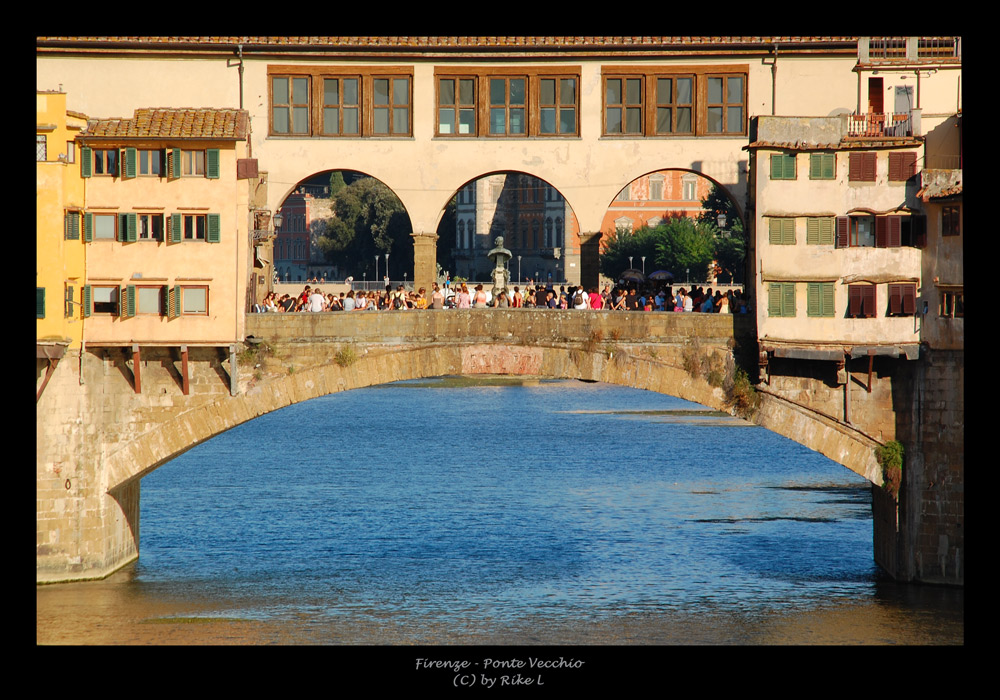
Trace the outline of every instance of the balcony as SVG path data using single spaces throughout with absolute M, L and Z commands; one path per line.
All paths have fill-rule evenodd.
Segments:
M 856 114 L 848 116 L 848 123 L 847 138 L 899 138 L 915 136 L 913 111 L 904 113 L 876 113 Z

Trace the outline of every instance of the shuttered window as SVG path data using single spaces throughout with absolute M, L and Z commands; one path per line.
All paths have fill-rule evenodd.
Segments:
M 875 303 L 876 305 L 875 285 L 869 284 L 855 284 L 848 286 L 848 315 L 857 318 L 872 318 L 876 316 Z
M 912 315 L 916 313 L 916 284 L 888 284 L 889 306 L 889 315 Z
M 792 180 L 796 179 L 796 154 L 771 154 L 770 159 L 770 179 L 775 180 L 779 179 L 786 180 Z
M 810 179 L 835 179 L 836 154 L 832 153 L 814 153 L 810 155 Z
M 814 317 L 830 317 L 834 316 L 834 283 L 830 282 L 809 282 L 807 285 L 807 316 Z
M 875 218 L 875 243 L 876 247 L 901 247 L 901 217 L 897 215 L 891 215 L 889 216 L 880 216 Z
M 79 211 L 67 211 L 64 215 L 64 232 L 65 240 L 79 240 L 81 233 L 80 219 L 81 215 Z
M 834 245 L 834 237 L 835 219 L 832 217 L 809 217 L 806 221 L 806 243 L 809 245 Z
M 888 155 L 888 180 L 897 182 L 900 181 L 905 181 L 916 175 L 917 170 L 916 167 L 917 154 L 914 152 L 895 152 Z
M 779 282 L 768 284 L 768 315 L 774 317 L 793 317 L 796 315 L 795 304 L 795 282 Z
M 36 287 L 36 318 L 41 319 L 45 318 L 45 287 Z
M 795 245 L 795 219 L 790 217 L 786 218 L 777 217 L 769 218 L 769 243 L 775 245 Z
M 856 182 L 874 182 L 876 178 L 876 153 L 872 152 L 865 152 L 861 153 L 849 153 L 849 181 Z

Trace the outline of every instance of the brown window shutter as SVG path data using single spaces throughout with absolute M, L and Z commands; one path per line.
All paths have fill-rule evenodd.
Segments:
M 913 215 L 911 218 L 911 237 L 914 245 L 918 248 L 925 248 L 927 243 L 926 220 L 926 216 L 922 215 Z
M 880 216 L 875 218 L 875 246 L 881 248 L 887 247 L 888 231 L 888 217 Z
M 899 181 L 906 178 L 901 177 L 902 169 L 902 153 L 890 153 L 888 160 L 888 181 Z
M 890 314 L 896 314 L 901 313 L 902 308 L 901 291 L 902 285 L 894 284 L 889 286 L 889 308 Z
M 862 180 L 867 181 L 875 181 L 876 177 L 876 154 L 873 152 L 863 154 L 862 163 Z
M 851 153 L 849 156 L 849 181 L 860 181 L 862 178 L 862 154 L 858 153 Z
M 861 315 L 864 317 L 875 317 L 875 285 L 866 285 L 861 288 Z
M 886 243 L 887 247 L 901 247 L 901 217 L 898 215 L 891 215 L 887 217 L 887 239 Z
M 844 248 L 849 247 L 849 221 L 848 217 L 836 217 L 836 246 L 839 248 Z
M 915 285 L 902 285 L 902 313 L 911 315 L 916 313 L 916 289 Z
M 857 317 L 861 315 L 862 309 L 862 288 L 858 285 L 848 285 L 848 315 L 852 317 Z

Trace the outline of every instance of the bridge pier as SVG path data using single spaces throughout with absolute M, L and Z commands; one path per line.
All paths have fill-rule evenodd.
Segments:
M 424 288 L 429 299 L 433 285 L 437 278 L 436 244 L 439 236 L 435 233 L 412 233 L 414 245 L 414 291 Z

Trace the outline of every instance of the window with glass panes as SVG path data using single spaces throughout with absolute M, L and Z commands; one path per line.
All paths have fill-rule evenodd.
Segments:
M 438 79 L 438 134 L 477 136 L 476 125 L 476 77 L 448 77 Z
M 309 94 L 310 77 L 306 76 L 271 76 L 271 116 L 272 132 L 278 134 L 309 134 L 309 115 L 310 111 Z
M 656 111 L 655 134 L 684 134 L 693 132 L 693 123 L 692 118 L 694 77 L 676 76 L 656 78 Z
M 744 130 L 744 106 L 745 102 L 744 91 L 744 77 L 740 75 L 710 76 L 706 76 L 706 115 L 707 119 L 706 128 L 707 133 L 721 133 L 742 134 Z
M 577 119 L 577 79 L 573 77 L 543 77 L 538 78 L 538 133 L 543 136 L 558 135 L 573 135 L 578 132 Z
M 643 133 L 643 77 L 615 77 L 605 77 L 605 134 L 629 134 L 638 135 Z
M 527 81 L 526 77 L 490 77 L 489 82 L 489 134 L 494 135 L 526 135 Z
M 325 135 L 335 135 L 356 136 L 360 134 L 361 98 L 359 77 L 346 77 L 323 78 L 323 100 L 321 133 Z
M 410 134 L 410 78 L 399 76 L 379 77 L 372 78 L 372 134 L 377 135 L 385 135 L 398 136 Z

